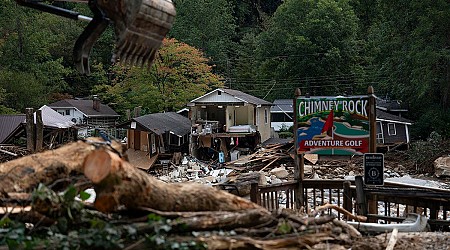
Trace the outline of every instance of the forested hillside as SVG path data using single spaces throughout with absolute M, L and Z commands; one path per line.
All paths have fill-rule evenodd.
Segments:
M 90 76 L 80 75 L 73 66 L 72 57 L 73 45 L 86 24 L 19 6 L 12 0 L 0 0 L 0 113 L 23 112 L 26 107 L 37 107 L 62 98 L 86 96 L 97 93 L 105 103 L 114 103 L 114 108 L 121 113 L 136 106 L 142 106 L 144 113 L 178 110 L 190 100 L 218 86 L 231 87 L 271 101 L 277 98 L 292 98 L 295 88 L 301 88 L 302 92 L 317 95 L 365 94 L 369 85 L 374 86 L 376 95 L 382 98 L 401 100 L 409 109 L 408 117 L 416 122 L 412 132 L 415 137 L 427 137 L 433 130 L 448 138 L 450 133 L 450 2 L 446 0 L 346 0 L 174 0 L 178 12 L 174 25 L 152 69 L 127 68 L 111 64 L 110 59 L 114 44 L 112 26 L 107 30 L 95 45 L 91 57 L 91 72 Z M 58 6 L 78 11 L 88 16 L 90 12 L 86 4 L 57 2 Z

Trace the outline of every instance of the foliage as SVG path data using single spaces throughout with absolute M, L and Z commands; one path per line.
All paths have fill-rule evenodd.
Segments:
M 46 89 L 40 80 L 36 78 L 34 74 L 25 72 L 21 72 L 6 70 L 0 70 L 0 88 L 3 88 L 5 90 L 3 103 L 7 107 L 13 107 L 16 111 L 24 112 L 25 108 L 32 107 L 38 107 L 46 103 Z
M 132 109 L 141 105 L 143 114 L 165 111 L 176 111 L 184 107 L 191 100 L 202 95 L 213 88 L 220 86 L 219 77 L 211 72 L 211 67 L 206 64 L 207 59 L 203 57 L 200 51 L 184 43 L 179 42 L 174 39 L 165 39 L 162 47 L 159 51 L 154 64 L 150 70 L 135 67 L 129 68 L 121 66 L 116 66 L 112 68 L 112 85 L 105 84 L 96 87 L 93 92 L 101 97 L 101 99 L 109 103 L 115 103 L 116 111 L 124 114 L 126 109 Z
M 450 22 L 450 2 L 442 0 L 434 1 L 394 1 L 380 0 L 378 5 L 379 15 L 376 22 L 371 28 L 368 39 L 371 43 L 372 49 L 368 51 L 372 54 L 374 67 L 380 77 L 377 87 L 382 96 L 386 95 L 394 99 L 399 99 L 407 103 L 411 109 L 410 118 L 420 121 L 419 127 L 430 126 L 428 130 L 413 134 L 416 137 L 424 135 L 425 137 L 433 130 L 441 131 L 448 136 L 450 130 L 447 123 L 433 123 L 433 120 L 428 120 L 424 117 L 439 117 L 440 119 L 450 121 L 450 87 L 449 80 L 450 56 L 448 35 L 450 31 L 450 26 L 441 24 Z M 430 128 L 434 126 L 439 126 L 439 128 Z
M 35 225 L 13 220 L 6 216 L 0 219 L 0 246 L 6 245 L 11 249 L 42 249 L 45 245 L 46 249 L 110 249 L 121 249 L 135 242 L 142 242 L 152 249 L 205 249 L 205 246 L 194 241 L 172 241 L 167 239 L 171 232 L 171 220 L 152 214 L 148 215 L 148 225 L 151 230 L 147 230 L 147 233 L 139 232 L 135 226 L 131 224 L 114 223 L 105 215 L 85 208 L 83 204 L 76 197 L 86 200 L 90 195 L 82 191 L 79 194 L 74 186 L 70 186 L 63 192 L 58 194 L 46 186 L 40 184 L 32 194 L 33 208 L 45 214 L 49 218 L 54 219 L 55 223 L 49 227 L 39 227 L 39 222 Z
M 7 107 L 3 105 L 3 104 L 5 100 L 6 94 L 6 90 L 4 88 L 0 87 L 0 114 L 11 114 L 15 113 L 15 110 Z
M 309 86 L 322 86 L 320 95 L 336 93 L 336 89 L 343 83 L 352 83 L 346 79 L 342 82 L 330 77 L 322 76 L 343 75 L 352 74 L 355 67 L 357 29 L 358 25 L 356 16 L 347 1 L 321 0 L 303 0 L 299 1 L 287 0 L 276 11 L 267 30 L 261 33 L 258 38 L 259 42 L 256 51 L 257 59 L 260 64 L 260 77 L 267 79 L 272 79 L 272 83 L 265 84 L 264 88 L 259 88 L 266 93 L 270 91 L 270 97 L 275 98 L 285 98 L 293 95 L 294 87 L 302 87 L 311 94 L 312 88 Z
M 349 92 L 364 94 L 369 85 L 374 85 L 377 97 L 402 100 L 409 108 L 408 118 L 415 121 L 411 134 L 414 139 L 424 139 L 434 130 L 446 138 L 450 137 L 450 90 L 449 77 L 450 59 L 448 34 L 450 34 L 450 21 L 450 2 L 443 0 L 430 1 L 410 0 L 389 1 L 385 0 L 370 1 L 366 0 L 270 0 L 266 1 L 246 0 L 240 1 L 214 0 L 175 0 L 177 15 L 171 36 L 202 51 L 208 59 L 201 64 L 212 66 L 207 71 L 219 72 L 226 86 L 269 100 L 277 98 L 292 98 L 294 90 L 299 87 L 304 94 L 319 95 L 337 95 Z M 184 64 L 162 66 L 170 60 L 177 63 L 178 52 L 173 52 L 173 57 L 163 58 L 149 72 L 133 68 L 129 69 L 111 65 L 110 59 L 114 44 L 113 26 L 109 27 L 96 43 L 90 56 L 91 76 L 82 76 L 74 69 L 72 59 L 72 46 L 87 24 L 20 6 L 11 0 L 3 0 L 0 10 L 0 88 L 5 90 L 0 106 L 0 113 L 22 112 L 27 106 L 35 108 L 53 101 L 59 96 L 67 95 L 81 97 L 94 93 L 98 94 L 122 114 L 136 106 L 143 106 L 143 113 L 173 110 L 183 106 L 186 102 L 211 88 L 204 85 L 205 79 L 197 79 L 198 74 L 186 74 L 179 71 Z M 85 4 L 54 2 L 52 4 L 90 16 L 91 12 Z M 219 76 L 214 76 L 213 85 L 217 85 Z M 166 77 L 178 75 L 180 79 Z M 178 69 L 169 73 L 168 69 Z M 180 86 L 186 87 L 182 92 Z
M 288 127 L 287 125 L 283 123 L 281 126 L 280 131 L 278 133 L 279 137 L 282 138 L 293 138 L 294 136 L 293 130 L 293 126 Z
M 412 143 L 409 150 L 407 151 L 408 157 L 413 163 L 416 167 L 416 171 L 420 173 L 434 173 L 434 168 L 433 163 L 435 159 L 445 154 L 450 153 L 450 146 L 449 141 L 446 141 L 440 134 L 436 132 L 432 132 L 429 137 L 425 140 L 419 140 Z
M 223 0 L 175 0 L 174 2 L 177 9 L 177 16 L 173 27 L 170 32 L 171 36 L 181 41 L 197 48 L 204 52 L 206 56 L 211 58 L 216 65 L 220 65 L 219 72 L 226 72 L 226 63 L 229 57 L 229 53 L 234 50 L 235 44 L 233 40 L 236 35 L 235 17 L 233 15 L 233 7 L 231 1 Z

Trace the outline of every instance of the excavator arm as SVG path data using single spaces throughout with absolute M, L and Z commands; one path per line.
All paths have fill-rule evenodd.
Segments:
M 46 4 L 36 0 L 15 0 L 20 5 L 32 8 L 75 20 L 90 21 L 75 43 L 73 53 L 74 63 L 79 72 L 83 74 L 90 74 L 89 61 L 89 56 L 94 44 L 111 22 L 114 27 L 116 37 L 114 54 L 112 56 L 112 62 L 135 66 L 146 66 L 150 67 L 161 44 L 163 39 L 171 28 L 176 14 L 175 8 L 171 0 L 79 0 L 79 2 L 87 3 L 93 14 L 93 18 L 88 17 L 73 11 Z

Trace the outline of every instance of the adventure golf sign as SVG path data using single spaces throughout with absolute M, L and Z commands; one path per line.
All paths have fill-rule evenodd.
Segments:
M 361 155 L 369 151 L 369 120 L 368 113 L 369 107 L 368 96 L 357 96 L 339 97 L 299 97 L 296 101 L 297 110 L 296 119 L 298 125 L 297 134 L 297 145 L 298 153 L 308 153 L 324 155 L 352 155 L 357 154 Z

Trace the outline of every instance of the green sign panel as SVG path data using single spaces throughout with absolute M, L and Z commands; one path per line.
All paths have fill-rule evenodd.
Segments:
M 310 153 L 322 155 L 353 155 L 357 154 L 361 155 L 369 151 L 369 115 L 368 117 L 369 105 L 368 96 L 353 96 L 349 97 L 300 97 L 296 99 L 297 110 L 296 119 L 298 126 L 296 133 L 298 153 Z

